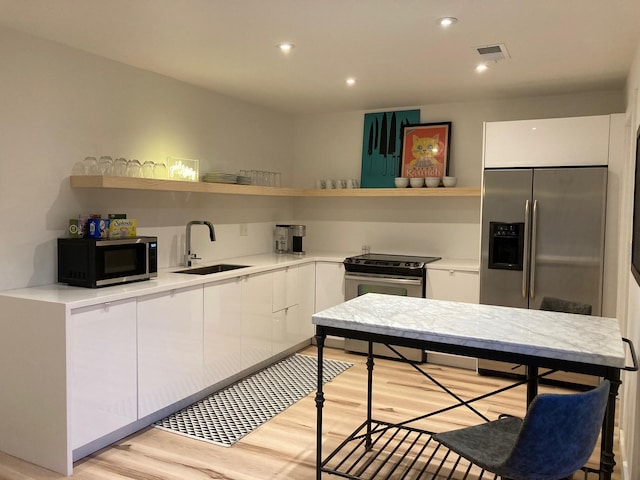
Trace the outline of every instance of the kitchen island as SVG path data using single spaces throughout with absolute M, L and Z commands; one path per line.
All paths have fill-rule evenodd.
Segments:
M 620 370 L 625 368 L 625 352 L 618 321 L 612 318 L 592 317 L 588 323 L 579 315 L 425 299 L 375 294 L 367 294 L 313 315 L 318 347 L 318 358 L 322 361 L 324 339 L 328 334 L 400 346 L 416 347 L 453 354 L 521 363 L 529 367 L 528 390 L 527 395 L 529 402 L 537 392 L 537 368 L 541 367 L 597 375 L 611 380 L 611 389 L 602 434 L 600 464 L 600 478 L 609 479 L 614 466 L 613 443 L 615 403 L 620 383 Z M 372 438 L 383 436 L 385 432 L 394 430 L 405 438 L 413 438 L 412 445 L 419 442 L 414 434 L 430 436 L 430 432 L 423 432 L 407 426 L 412 420 L 393 425 L 372 419 L 372 394 L 373 358 L 370 352 L 368 362 L 367 420 L 325 460 L 322 453 L 322 413 L 324 398 L 322 382 L 318 383 L 316 399 L 317 413 L 317 479 L 324 472 L 345 476 L 346 469 L 359 474 L 348 478 L 374 478 L 376 474 L 368 477 L 369 465 L 379 464 L 386 453 L 372 452 Z M 408 450 L 403 451 L 398 444 L 388 457 L 390 462 L 399 457 L 405 462 Z M 470 408 L 473 400 L 464 401 L 452 393 L 459 403 Z M 322 362 L 318 361 L 318 378 L 322 378 Z

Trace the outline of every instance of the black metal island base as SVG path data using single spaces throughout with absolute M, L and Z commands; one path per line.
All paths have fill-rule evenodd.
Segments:
M 436 432 L 414 426 L 418 422 L 445 411 L 460 407 L 472 409 L 484 422 L 490 420 L 473 406 L 474 402 L 526 383 L 528 405 L 536 395 L 539 378 L 557 370 L 593 375 L 608 379 L 611 387 L 601 434 L 599 469 L 586 469 L 595 478 L 610 480 L 615 465 L 614 450 L 615 409 L 622 370 L 637 370 L 637 361 L 632 343 L 621 337 L 618 320 L 611 318 L 591 316 L 587 327 L 582 315 L 374 294 L 366 294 L 313 315 L 318 352 L 316 480 L 320 480 L 323 473 L 349 479 L 376 480 L 453 478 L 495 478 L 478 467 L 457 456 L 430 438 Z M 372 418 L 372 394 L 374 363 L 371 342 L 387 344 L 393 351 L 396 345 L 433 351 L 510 362 L 527 365 L 527 378 L 506 387 L 465 400 L 413 362 L 412 367 L 454 398 L 452 405 L 397 423 L 390 423 Z M 362 424 L 335 449 L 325 457 L 322 450 L 324 393 L 322 382 L 324 340 L 329 335 L 369 341 L 367 393 L 367 415 Z M 625 366 L 625 343 L 629 347 L 634 367 Z

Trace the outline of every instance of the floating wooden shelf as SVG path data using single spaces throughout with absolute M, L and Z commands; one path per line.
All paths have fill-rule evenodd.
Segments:
M 290 188 L 279 188 L 262 186 L 182 181 L 112 176 L 70 176 L 70 184 L 72 188 L 129 189 L 135 190 L 158 191 L 189 192 L 219 194 L 271 196 L 300 197 L 480 197 L 480 187 L 429 188 L 406 188 L 402 189 L 392 188 L 337 189 L 331 190 Z

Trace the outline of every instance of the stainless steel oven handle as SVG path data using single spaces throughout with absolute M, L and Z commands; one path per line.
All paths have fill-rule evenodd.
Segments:
M 522 290 L 522 299 L 526 298 L 527 294 L 527 281 L 529 266 L 529 235 L 530 205 L 529 200 L 526 200 L 525 207 L 524 239 L 523 256 L 523 267 Z
M 533 299 L 535 295 L 535 285 L 536 263 L 536 255 L 537 233 L 538 200 L 534 200 L 533 205 L 532 227 L 531 248 L 531 258 L 530 260 L 531 266 L 530 289 L 529 294 L 531 299 Z
M 345 276 L 345 280 L 351 280 L 365 282 L 373 282 L 384 283 L 402 285 L 422 285 L 422 279 L 400 278 L 395 277 L 391 278 L 386 276 L 380 275 L 373 275 L 369 276 L 361 275 L 354 275 L 346 273 Z

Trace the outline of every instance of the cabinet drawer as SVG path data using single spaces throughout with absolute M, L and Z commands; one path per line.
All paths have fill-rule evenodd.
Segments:
M 443 270 L 427 269 L 426 297 L 432 299 L 475 303 L 479 303 L 479 272 L 459 270 Z

